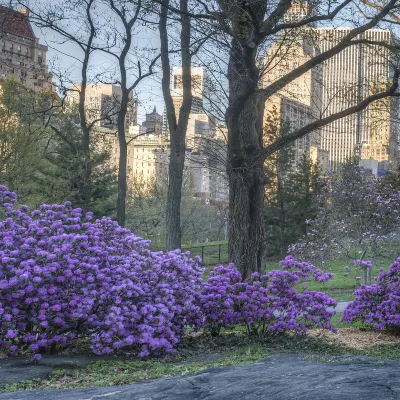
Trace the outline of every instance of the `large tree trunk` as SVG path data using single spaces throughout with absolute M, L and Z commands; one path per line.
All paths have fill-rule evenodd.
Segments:
M 187 127 L 192 104 L 191 62 L 190 41 L 191 30 L 190 19 L 188 12 L 188 0 L 180 0 L 180 9 L 182 13 L 181 20 L 181 36 L 182 76 L 183 98 L 182 105 L 179 111 L 179 118 L 177 119 L 172 98 L 170 91 L 170 75 L 171 71 L 169 57 L 169 50 L 167 26 L 168 16 L 169 0 L 162 0 L 161 7 L 159 27 L 161 46 L 161 57 L 163 74 L 162 83 L 162 87 L 170 132 L 170 149 L 169 172 L 168 191 L 166 213 L 166 244 L 167 250 L 173 250 L 181 247 L 181 220 L 180 210 L 186 145 L 185 140 Z
M 166 213 L 166 223 L 167 233 L 166 242 L 167 250 L 173 250 L 181 247 L 181 228 L 180 217 L 181 197 L 183 180 L 183 176 L 185 153 L 185 137 L 179 124 L 178 127 L 174 132 L 171 132 L 171 149 L 170 153 L 168 191 Z
M 129 99 L 129 91 L 124 85 L 123 88 L 123 93 L 121 99 L 120 109 L 118 114 L 117 123 L 119 146 L 119 154 L 118 185 L 117 208 L 117 222 L 121 227 L 125 227 L 126 209 L 127 183 L 127 146 L 125 130 L 125 117 L 126 117 Z
M 117 221 L 120 226 L 123 227 L 125 226 L 126 207 L 127 183 L 127 145 L 125 137 L 125 131 L 122 136 L 119 129 L 118 137 L 120 150 L 119 153 L 118 186 L 117 207 Z
M 228 128 L 228 156 L 229 198 L 229 258 L 245 277 L 256 271 L 265 272 L 266 252 L 264 218 L 264 187 L 265 183 L 262 132 L 264 104 L 252 96 L 258 86 L 259 74 L 255 61 L 255 55 L 256 49 L 243 46 L 235 38 L 232 42 L 232 48 L 228 71 L 230 100 L 226 116 Z

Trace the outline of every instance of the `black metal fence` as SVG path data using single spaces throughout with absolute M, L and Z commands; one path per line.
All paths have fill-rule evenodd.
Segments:
M 197 256 L 201 257 L 202 265 L 216 265 L 220 263 L 228 263 L 228 242 L 217 242 L 219 243 L 203 244 L 202 245 L 184 246 L 182 247 L 182 251 L 190 251 L 192 256 Z
M 207 243 L 202 244 L 198 245 L 190 245 L 182 246 L 182 251 L 189 251 L 192 257 L 196 256 L 200 257 L 202 261 L 202 265 L 207 266 L 216 265 L 220 263 L 228 263 L 228 241 L 225 242 L 219 242 L 207 244 Z M 152 249 L 155 251 L 165 250 L 166 249 L 156 248 L 152 246 Z

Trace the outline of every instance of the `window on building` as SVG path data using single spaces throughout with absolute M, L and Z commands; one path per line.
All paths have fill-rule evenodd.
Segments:
M 22 51 L 21 46 L 17 46 L 17 53 L 20 54 L 21 54 Z
M 38 54 L 38 62 L 40 65 L 43 61 L 43 55 L 41 51 L 39 51 Z

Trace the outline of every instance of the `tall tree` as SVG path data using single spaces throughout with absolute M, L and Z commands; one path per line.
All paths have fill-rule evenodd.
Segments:
M 364 33 L 384 21 L 387 27 L 395 27 L 396 22 L 393 16 L 398 12 L 399 0 L 373 2 L 376 7 L 369 6 L 367 2 L 360 1 L 360 5 L 352 0 L 345 0 L 334 3 L 322 0 L 305 4 L 308 12 L 289 19 L 292 5 L 302 7 L 303 2 L 284 0 L 273 3 L 264 1 L 218 0 L 211 2 L 198 2 L 203 10 L 189 13 L 191 17 L 206 20 L 205 26 L 217 27 L 221 33 L 214 41 L 219 48 L 218 58 L 222 58 L 221 53 L 225 48 L 228 60 L 227 73 L 229 100 L 225 116 L 228 128 L 228 169 L 230 197 L 229 204 L 229 256 L 245 277 L 254 271 L 264 272 L 266 257 L 265 227 L 263 222 L 265 177 L 264 161 L 277 151 L 314 131 L 337 120 L 362 111 L 372 103 L 391 96 L 397 96 L 399 72 L 396 56 L 397 45 L 382 41 L 369 39 Z M 320 114 L 314 120 L 263 146 L 263 115 L 266 102 L 296 80 L 352 46 L 365 46 L 377 51 L 384 49 L 394 57 L 390 63 L 393 73 L 381 86 L 361 96 L 355 96 L 352 105 L 345 106 L 338 112 Z M 265 85 L 265 76 L 274 72 L 269 69 L 270 65 L 263 66 L 263 54 L 270 44 L 280 38 L 292 37 L 292 47 L 307 36 L 312 38 L 316 27 L 327 20 L 334 25 L 348 21 L 353 27 L 326 50 L 315 51 L 305 59 L 300 59 L 288 70 L 280 75 L 275 73 L 275 78 Z M 353 14 L 356 7 L 360 10 L 360 14 Z
M 81 61 L 80 73 L 79 106 L 80 125 L 82 134 L 83 152 L 83 163 L 84 179 L 81 188 L 81 196 L 84 200 L 83 207 L 87 209 L 91 200 L 92 194 L 92 163 L 90 151 L 90 142 L 91 132 L 93 127 L 97 121 L 89 121 L 85 107 L 85 102 L 87 86 L 90 82 L 89 77 L 89 68 L 95 40 L 98 33 L 98 27 L 95 22 L 93 14 L 95 13 L 95 0 L 74 0 L 64 4 L 51 3 L 45 4 L 39 1 L 22 0 L 17 2 L 18 5 L 28 10 L 30 20 L 39 28 L 44 30 L 49 29 L 61 37 L 63 43 L 70 42 L 77 46 L 81 53 L 81 58 L 75 56 L 74 58 Z M 65 97 L 67 92 L 67 88 L 61 85 L 60 89 Z M 76 29 L 78 25 L 81 29 Z
M 75 0 L 67 4 L 63 2 L 56 2 L 52 4 L 27 0 L 20 0 L 19 3 L 30 11 L 30 18 L 39 27 L 43 29 L 49 29 L 61 36 L 62 40 L 70 42 L 78 46 L 82 52 L 81 57 L 73 57 L 81 61 L 81 79 L 79 91 L 79 110 L 85 155 L 85 198 L 88 205 L 93 192 L 91 175 L 92 169 L 92 161 L 90 155 L 90 141 L 92 129 L 102 120 L 108 120 L 116 115 L 119 146 L 118 191 L 117 206 L 117 220 L 121 227 L 125 225 L 127 185 L 127 154 L 126 117 L 131 100 L 131 94 L 143 80 L 153 74 L 153 68 L 160 56 L 151 57 L 152 49 L 144 49 L 138 50 L 134 42 L 134 37 L 144 25 L 140 15 L 145 12 L 146 2 L 141 0 L 134 1 L 128 0 Z M 110 108 L 106 113 L 95 119 L 89 117 L 87 111 L 86 93 L 88 83 L 102 83 L 119 84 L 122 93 L 115 106 Z M 93 61 L 93 53 L 102 53 L 112 57 L 111 65 L 107 65 L 103 70 L 96 68 Z M 65 92 L 72 89 L 64 87 Z M 148 53 L 146 57 L 141 53 Z
M 185 141 L 188 122 L 192 104 L 192 91 L 191 64 L 192 56 L 190 47 L 191 31 L 191 20 L 188 11 L 188 0 L 180 0 L 179 12 L 181 16 L 180 50 L 182 65 L 182 85 L 183 93 L 182 104 L 177 117 L 170 89 L 170 81 L 171 69 L 169 55 L 169 44 L 167 27 L 170 8 L 170 0 L 161 0 L 160 5 L 161 9 L 160 11 L 159 28 L 161 47 L 162 77 L 162 90 L 165 104 L 170 135 L 170 152 L 168 190 L 166 217 L 166 246 L 169 250 L 181 247 L 181 206 L 183 175 L 186 145 Z

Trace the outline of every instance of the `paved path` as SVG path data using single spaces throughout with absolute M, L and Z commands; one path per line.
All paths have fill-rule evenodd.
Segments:
M 328 309 L 333 309 L 338 313 L 343 313 L 344 310 L 350 302 L 338 302 L 336 307 L 334 308 L 330 308 Z
M 195 375 L 160 379 L 141 383 L 121 386 L 63 390 L 48 390 L 0 394 L 0 400 L 97 400 L 101 399 L 112 400 L 240 400 L 348 400 L 379 400 L 400 399 L 400 362 L 359 357 L 322 358 L 316 359 L 310 356 L 290 355 L 277 355 L 255 364 L 230 367 L 224 367 L 209 369 Z

